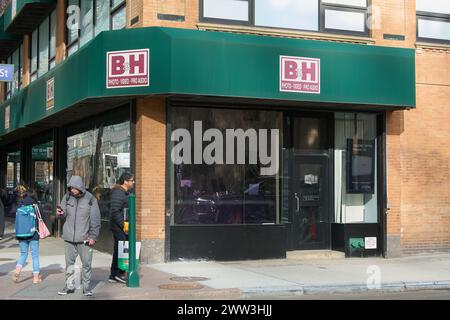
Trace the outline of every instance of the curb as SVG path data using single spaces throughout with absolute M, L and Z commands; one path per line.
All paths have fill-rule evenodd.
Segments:
M 420 290 L 450 289 L 450 280 L 445 280 L 441 281 L 433 281 L 411 282 L 395 282 L 382 284 L 378 287 L 370 288 L 365 284 L 346 284 L 338 285 L 334 284 L 313 286 L 315 285 L 301 286 L 275 287 L 261 287 L 245 288 L 241 289 L 242 293 L 246 295 L 259 294 L 293 294 L 302 295 L 325 294 L 353 293 L 370 292 L 394 292 Z

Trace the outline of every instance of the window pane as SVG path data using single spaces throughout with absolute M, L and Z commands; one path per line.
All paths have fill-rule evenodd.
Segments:
M 279 178 L 274 158 L 278 157 L 278 150 L 272 129 L 281 130 L 282 116 L 280 112 L 245 110 L 241 111 L 229 110 L 184 108 L 172 109 L 171 117 L 174 129 L 182 129 L 193 137 L 196 125 L 200 122 L 204 133 L 214 131 L 211 141 L 214 141 L 216 148 L 211 147 L 211 142 L 204 142 L 202 148 L 204 157 L 199 161 L 191 159 L 191 164 L 174 164 L 170 170 L 174 173 L 171 178 L 171 196 L 174 200 L 171 204 L 174 214 L 172 224 L 249 224 L 276 223 L 279 219 Z M 272 160 L 270 165 L 262 165 L 258 156 L 258 149 L 253 146 L 264 144 Z M 236 133 L 237 129 L 242 129 L 242 139 L 230 138 L 227 143 L 227 132 L 225 128 L 230 129 Z M 192 148 L 191 156 L 194 156 L 195 143 L 192 138 L 187 146 Z M 261 169 L 270 166 L 273 170 L 265 176 Z M 267 129 L 265 139 L 261 135 L 259 129 Z M 230 155 L 233 151 L 234 159 Z M 243 136 L 245 131 L 247 138 Z
M 79 35 L 79 22 L 76 18 L 75 20 L 77 10 L 70 10 L 68 16 L 69 14 L 68 20 L 69 22 L 73 22 L 73 24 L 69 24 L 70 28 L 71 29 L 67 31 L 68 43 L 69 44 L 70 44 L 77 39 L 78 39 Z M 70 6 L 74 6 L 79 9 L 79 1 L 77 0 L 69 0 L 68 4 L 69 8 Z
M 32 75 L 31 74 L 30 81 L 31 82 L 32 82 L 36 80 L 37 78 L 37 72 L 35 73 Z
M 78 42 L 75 43 L 71 46 L 68 48 L 67 55 L 70 56 L 75 53 L 78 49 Z
M 334 10 L 330 10 L 326 9 L 325 12 L 325 29 L 332 29 L 345 30 L 359 32 L 364 32 L 365 30 L 364 26 L 365 22 L 365 17 L 364 13 L 356 12 L 351 12 Z
M 19 49 L 19 57 L 20 55 L 19 64 L 20 69 L 19 72 L 19 90 L 22 86 L 23 78 L 23 69 L 24 61 L 23 63 L 24 54 L 23 49 L 23 45 L 22 43 Z
M 48 141 L 48 142 L 40 145 L 32 146 L 32 163 L 34 175 L 33 188 L 36 193 L 37 199 L 40 203 L 44 212 L 48 216 L 54 216 L 53 203 L 54 194 L 53 175 L 53 141 Z M 53 227 L 49 220 L 47 227 L 53 232 Z
M 248 21 L 249 17 L 249 10 L 248 1 L 234 0 L 203 0 L 203 13 L 205 18 L 227 19 L 231 20 Z
M 261 26 L 309 30 L 317 31 L 319 26 L 318 20 L 319 12 L 318 0 L 305 0 L 301 1 L 293 0 L 276 1 L 270 0 L 261 0 L 255 2 L 255 24 Z
M 109 30 L 110 19 L 109 18 L 110 1 L 108 0 L 97 0 L 96 3 L 96 9 L 95 7 L 96 16 L 95 35 L 97 35 L 102 31 Z
M 42 76 L 44 74 L 48 71 L 49 53 L 49 18 L 47 18 L 39 27 L 39 64 L 38 77 Z
M 114 13 L 112 17 L 112 30 L 117 30 L 122 29 L 126 27 L 126 7 L 123 7 Z
M 37 52 L 38 34 L 38 29 L 37 29 L 32 33 L 31 44 L 31 63 L 30 67 L 31 69 L 31 73 L 35 72 L 37 69 L 37 61 L 38 57 Z
M 124 0 L 112 0 L 112 9 L 114 9 L 119 6 L 126 1 Z
M 422 19 L 418 19 L 418 33 L 419 37 L 424 38 L 436 39 L 443 40 L 450 40 L 450 22 L 431 20 Z
M 54 68 L 56 65 L 56 61 L 54 58 L 50 63 L 50 70 Z
M 19 184 L 21 180 L 20 171 L 20 158 L 21 154 L 19 150 L 16 152 L 8 153 L 7 156 L 7 167 L 6 184 L 6 188 L 10 190 L 7 191 L 11 191 Z M 15 202 L 15 198 L 12 192 L 7 193 L 13 197 L 7 200 L 12 200 L 11 202 L 9 201 L 8 202 L 9 205 L 14 205 L 13 201 Z
M 93 38 L 93 2 L 91 1 L 81 1 L 81 11 L 80 9 L 81 22 L 80 43 L 80 47 L 83 47 L 82 46 Z
M 366 8 L 367 6 L 367 0 L 322 0 L 322 3 L 325 4 L 337 4 L 349 6 L 353 6 Z
M 335 113 L 335 203 L 335 222 L 340 223 L 378 223 L 377 196 L 377 151 L 376 116 L 372 114 L 350 113 Z M 367 155 L 362 155 L 362 151 L 355 155 L 349 154 L 349 140 L 352 144 L 355 138 L 361 145 L 370 146 L 366 151 Z M 349 181 L 359 183 L 359 188 L 363 189 L 371 184 L 373 178 L 373 193 L 367 192 L 353 193 L 349 192 Z M 352 162 L 351 171 L 348 170 L 350 159 Z M 346 176 L 351 174 L 351 180 Z M 367 154 L 371 154 L 370 158 Z
M 419 11 L 423 11 L 435 13 L 450 14 L 450 1 L 448 0 L 416 0 L 416 10 Z
M 12 56 L 12 63 L 14 66 L 14 79 L 12 89 L 12 94 L 18 90 L 19 86 L 19 75 L 20 67 L 19 63 L 20 59 L 20 46 L 19 48 L 15 50 Z
M 116 183 L 121 174 L 125 172 L 130 172 L 130 163 L 124 160 L 130 158 L 130 125 L 129 121 L 125 121 L 107 125 L 100 124 L 96 127 L 84 132 L 68 137 L 67 142 L 67 182 L 74 175 L 81 176 L 86 187 L 97 198 L 103 220 L 109 219 L 109 198 L 110 190 Z
M 50 28 L 50 58 L 51 58 L 55 57 L 56 53 L 56 10 L 54 10 L 51 15 Z

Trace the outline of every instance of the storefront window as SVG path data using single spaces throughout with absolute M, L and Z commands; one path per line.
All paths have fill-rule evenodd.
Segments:
M 7 189 L 13 190 L 20 182 L 21 181 L 20 166 L 20 159 L 21 155 L 20 151 L 15 151 L 17 152 L 8 153 L 7 156 L 7 178 L 6 185 Z
M 280 195 L 278 170 L 270 170 L 265 173 L 263 169 L 269 166 L 266 160 L 263 166 L 261 159 L 261 145 L 276 164 L 270 163 L 278 168 L 280 135 L 273 139 L 274 132 L 281 132 L 282 114 L 278 112 L 239 110 L 184 108 L 172 108 L 171 113 L 171 157 L 181 141 L 187 148 L 181 152 L 185 159 L 192 155 L 192 159 L 180 164 L 171 163 L 171 192 L 172 224 L 250 224 L 279 223 L 279 201 Z M 173 140 L 173 134 L 178 129 L 183 129 L 193 138 L 189 141 Z M 240 140 L 227 139 L 227 134 L 236 133 L 239 128 L 248 135 Z M 213 155 L 214 161 L 206 158 L 207 153 Z M 199 138 L 199 130 L 203 130 L 204 136 Z M 245 151 L 239 150 L 240 146 L 245 146 Z M 260 132 L 267 132 L 266 137 Z M 207 132 L 213 135 L 208 137 Z M 214 151 L 210 148 L 215 145 Z
M 376 115 L 372 114 L 352 113 L 335 113 L 335 223 L 378 223 L 378 208 L 377 204 L 378 200 L 377 183 L 377 144 Z
M 129 121 L 111 123 L 111 122 L 98 125 L 91 129 L 68 137 L 67 142 L 67 182 L 74 175 L 78 175 L 82 177 L 87 188 L 98 200 L 101 212 L 102 219 L 109 220 L 109 191 L 116 183 L 118 179 L 123 172 L 130 172 L 130 125 Z
M 53 199 L 54 195 L 53 174 L 53 141 L 49 141 L 49 142 L 32 147 L 32 163 L 34 182 L 33 187 L 36 193 L 38 200 L 42 206 L 44 211 L 49 216 L 53 214 Z

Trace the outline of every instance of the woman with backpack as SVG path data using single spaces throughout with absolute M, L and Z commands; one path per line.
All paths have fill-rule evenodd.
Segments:
M 29 250 L 31 252 L 33 263 L 33 283 L 37 284 L 43 281 L 40 276 L 39 261 L 39 241 L 40 237 L 38 231 L 38 219 L 36 219 L 36 229 L 32 236 L 22 237 L 16 235 L 16 239 L 19 240 L 20 250 L 20 256 L 17 261 L 15 270 L 11 280 L 18 283 L 21 271 L 27 259 Z M 18 185 L 15 190 L 17 197 L 16 215 L 17 217 L 17 212 L 21 207 L 38 205 L 39 211 L 43 213 L 42 209 L 38 204 L 36 196 L 33 191 L 28 189 L 23 185 Z M 42 213 L 42 218 L 46 223 L 46 217 Z

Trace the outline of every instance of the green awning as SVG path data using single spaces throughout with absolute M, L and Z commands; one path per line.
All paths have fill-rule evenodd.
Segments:
M 155 94 L 174 94 L 261 99 L 341 105 L 344 109 L 349 106 L 370 106 L 395 109 L 415 107 L 415 54 L 413 49 L 398 48 L 250 35 L 168 28 L 152 27 L 104 32 L 44 76 L 35 81 L 0 107 L 0 135 L 5 134 L 5 107 L 10 105 L 11 115 L 9 132 L 44 119 L 87 99 L 132 96 L 145 96 Z M 107 53 L 116 51 L 149 49 L 149 86 L 107 89 Z M 320 77 L 320 92 L 310 93 L 280 91 L 281 56 L 320 59 L 320 72 L 315 76 Z M 54 78 L 54 107 L 46 111 L 46 85 L 49 78 Z M 305 80 L 315 80 L 308 75 Z M 311 68 L 305 63 L 304 68 Z
M 19 44 L 21 40 L 21 37 L 16 35 L 12 35 L 3 31 L 4 29 L 4 16 L 0 16 L 0 60 L 4 60 L 5 59 L 16 49 Z
M 56 0 L 18 0 L 14 1 L 10 1 L 4 13 L 5 20 L 4 31 L 17 34 L 24 34 L 32 32 L 48 15 L 49 11 L 56 5 Z

